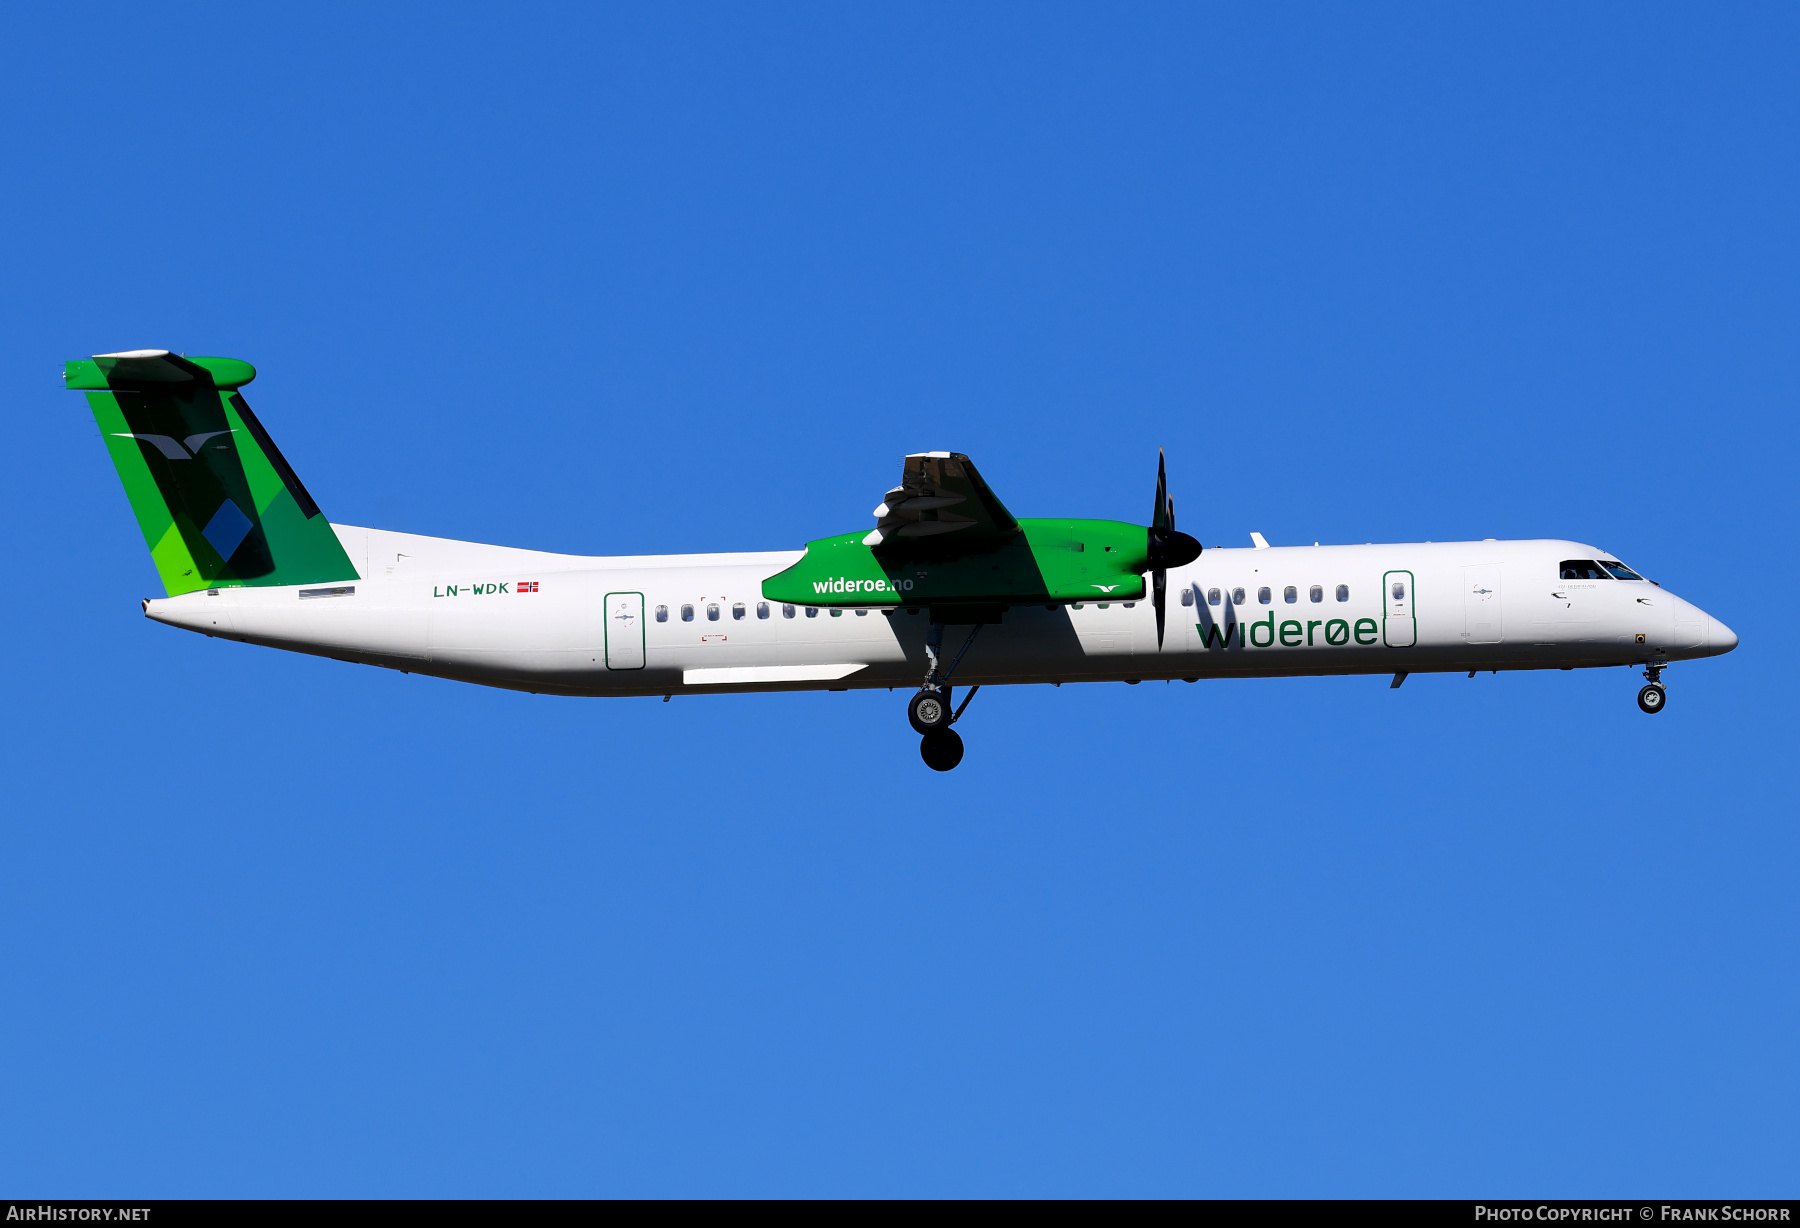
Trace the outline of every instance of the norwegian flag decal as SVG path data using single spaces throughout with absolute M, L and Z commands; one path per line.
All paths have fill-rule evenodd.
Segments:
M 522 581 L 517 583 L 515 591 L 518 593 L 537 593 L 539 590 L 539 582 L 533 581 Z

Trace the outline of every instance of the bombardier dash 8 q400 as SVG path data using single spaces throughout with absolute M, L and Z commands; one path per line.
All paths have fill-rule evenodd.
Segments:
M 606 696 L 903 687 L 926 765 L 949 771 L 964 755 L 955 724 L 980 685 L 1392 673 L 1395 688 L 1412 672 L 1641 667 L 1640 709 L 1661 712 L 1667 663 L 1728 653 L 1738 639 L 1724 624 L 1592 546 L 1562 539 L 1300 547 L 1209 548 L 1177 529 L 1161 458 L 1150 525 L 1107 520 L 1014 518 L 963 454 L 936 451 L 906 456 L 900 482 L 881 498 L 873 527 L 774 552 L 580 557 L 331 524 L 240 393 L 256 373 L 245 361 L 137 350 L 67 363 L 65 386 L 85 392 L 168 594 L 142 603 L 147 617 L 206 635 L 531 693 Z M 968 691 L 953 708 L 952 679 Z

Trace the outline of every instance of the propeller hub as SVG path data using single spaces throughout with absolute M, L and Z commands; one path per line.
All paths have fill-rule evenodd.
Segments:
M 1169 528 L 1151 528 L 1149 532 L 1147 563 L 1148 569 L 1159 571 L 1186 565 L 1199 557 L 1203 549 L 1201 543 L 1191 535 Z

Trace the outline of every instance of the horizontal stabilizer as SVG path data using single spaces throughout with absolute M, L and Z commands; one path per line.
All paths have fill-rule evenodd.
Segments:
M 76 360 L 65 364 L 65 387 L 72 390 L 98 390 L 131 385 L 198 384 L 223 389 L 238 388 L 254 380 L 256 372 L 252 364 L 231 358 L 177 356 L 166 350 L 150 349 L 98 355 L 89 360 Z

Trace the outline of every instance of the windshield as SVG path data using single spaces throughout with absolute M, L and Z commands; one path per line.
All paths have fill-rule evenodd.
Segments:
M 1601 569 L 1598 563 L 1592 560 L 1565 560 L 1560 563 L 1560 578 L 1564 580 L 1601 580 L 1610 578 L 1609 573 Z
M 1642 581 L 1642 577 L 1638 575 L 1618 561 L 1605 559 L 1600 559 L 1599 564 L 1616 578 L 1622 580 Z

